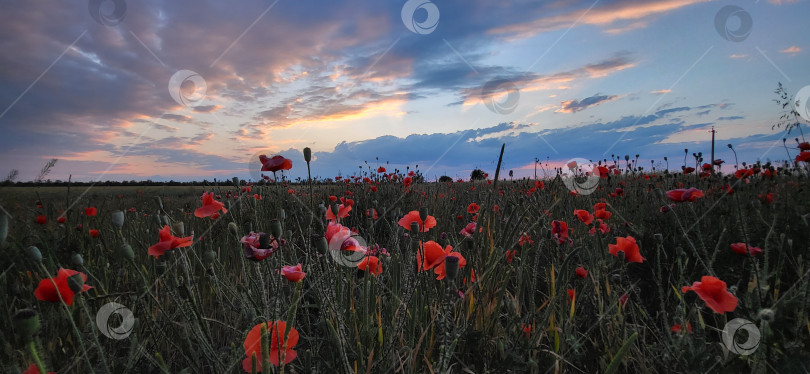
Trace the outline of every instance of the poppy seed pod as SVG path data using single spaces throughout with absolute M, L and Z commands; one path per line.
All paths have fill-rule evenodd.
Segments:
M 156 205 L 158 206 L 158 209 L 163 210 L 163 204 L 162 200 L 160 196 L 155 196 Z
M 71 258 L 73 264 L 79 267 L 81 267 L 84 265 L 84 261 L 83 256 L 79 253 L 74 253 Z
M 282 227 L 281 222 L 277 219 L 273 219 L 270 223 L 270 227 L 272 235 L 277 239 L 282 237 Z
M 304 160 L 308 163 L 312 162 L 311 161 L 312 153 L 310 148 L 309 147 L 305 147 L 303 150 L 303 152 Z
M 117 210 L 111 213 L 111 221 L 113 225 L 119 228 L 123 227 L 124 221 L 124 212 L 119 210 Z
M 410 224 L 410 231 L 413 232 L 419 232 L 419 223 L 415 221 L 412 221 Z
M 446 274 L 446 278 L 451 281 L 455 281 L 458 273 L 459 265 L 459 258 L 455 256 L 447 256 L 444 261 Z
M 328 250 L 328 243 L 325 237 L 317 235 L 313 235 L 311 239 L 313 247 L 319 252 L 322 253 L 326 253 Z
M 772 309 L 768 308 L 763 308 L 765 309 L 761 309 L 758 313 L 758 318 L 761 320 L 769 323 L 774 321 L 775 313 L 776 312 Z
M 134 252 L 131 246 L 127 243 L 123 243 L 118 249 L 118 254 L 123 257 L 129 260 L 133 260 L 134 258 Z
M 204 252 L 203 257 L 203 262 L 206 264 L 211 264 L 216 260 L 217 256 L 216 252 L 212 251 L 214 250 L 209 249 L 208 251 Z
M 81 273 L 78 273 L 68 277 L 67 282 L 68 285 L 71 290 L 75 293 L 80 293 L 82 290 L 85 283 Z
M 425 222 L 427 219 L 428 215 L 428 211 L 426 207 L 421 207 L 419 210 L 419 216 L 422 222 Z
M 39 263 L 43 262 L 42 261 L 42 255 L 39 249 L 35 246 L 30 246 L 25 249 L 25 251 L 26 255 L 33 261 Z
M 16 332 L 21 336 L 23 341 L 28 342 L 32 341 L 34 335 L 36 334 L 40 327 L 40 320 L 38 314 L 34 309 L 22 309 L 16 312 L 14 316 L 14 327 Z
M 169 225 L 171 222 L 168 216 L 169 215 L 164 215 L 161 217 L 161 221 L 162 225 Z
M 176 235 L 181 237 L 185 235 L 184 228 L 184 222 L 180 221 L 177 221 L 172 224 L 172 228 Z

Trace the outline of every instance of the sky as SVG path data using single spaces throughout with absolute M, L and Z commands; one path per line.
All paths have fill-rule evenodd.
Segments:
M 475 167 L 494 175 L 501 144 L 506 144 L 502 168 L 518 177 L 534 177 L 535 159 L 555 167 L 576 158 L 596 161 L 639 154 L 641 166 L 680 170 L 686 153 L 702 152 L 708 160 L 712 126 L 716 129 L 716 157 L 734 165 L 733 145 L 739 162 L 778 161 L 795 157 L 797 132 L 774 127 L 783 111 L 774 92 L 780 82 L 792 96 L 810 85 L 810 33 L 806 32 L 810 2 L 798 0 L 715 1 L 705 0 L 600 0 L 592 1 L 464 0 L 316 1 L 312 0 L 156 1 L 101 0 L 56 2 L 10 0 L 0 4 L 0 180 L 13 169 L 19 170 L 18 180 L 33 180 L 49 158 L 59 160 L 47 178 L 78 181 L 125 180 L 182 181 L 261 177 L 258 155 L 283 155 L 294 162 L 286 177 L 307 177 L 302 148 L 313 149 L 312 177 L 350 176 L 362 170 L 418 168 L 429 180 L 443 175 L 466 179 Z M 795 109 L 808 114 L 804 100 Z

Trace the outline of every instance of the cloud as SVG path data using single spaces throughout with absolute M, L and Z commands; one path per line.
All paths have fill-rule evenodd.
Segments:
M 781 50 L 780 49 L 780 53 L 792 54 L 796 54 L 800 52 L 801 52 L 801 48 L 797 46 L 792 46 L 785 49 Z
M 729 56 L 729 57 L 733 59 L 739 59 L 748 57 L 748 54 L 733 54 Z
M 663 90 L 659 90 L 651 91 L 650 93 L 658 95 L 667 94 L 673 92 L 669 89 L 661 89 Z
M 580 100 L 575 99 L 567 101 L 561 103 L 561 108 L 554 112 L 571 113 L 575 113 L 586 109 L 590 107 L 596 106 L 602 103 L 612 101 L 617 99 L 620 97 L 617 95 L 596 95 Z

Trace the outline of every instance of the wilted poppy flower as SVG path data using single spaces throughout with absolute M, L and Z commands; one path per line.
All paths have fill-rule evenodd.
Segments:
M 283 157 L 279 155 L 269 158 L 265 155 L 260 155 L 259 158 L 262 165 L 261 171 L 268 171 L 275 172 L 281 170 L 290 170 L 292 167 L 292 161 Z
M 472 222 L 468 224 L 467 223 L 466 227 L 459 232 L 460 234 L 465 236 L 466 237 L 471 237 L 473 234 L 476 228 L 477 224 L 476 222 Z
M 744 255 L 749 252 L 755 256 L 762 253 L 762 249 L 758 247 L 748 246 L 744 243 L 735 243 L 730 245 L 730 247 L 735 253 Z M 747 251 L 746 249 L 747 246 Z
M 252 356 L 256 354 L 256 371 L 262 371 L 261 364 L 261 354 L 262 350 L 261 345 L 261 330 L 262 324 L 266 324 L 270 342 L 269 353 L 269 360 L 272 365 L 279 366 L 281 353 L 283 350 L 284 364 L 288 364 L 294 360 L 297 356 L 297 352 L 293 349 L 297 344 L 300 337 L 298 331 L 292 326 L 285 340 L 284 336 L 287 328 L 286 322 L 280 321 L 261 323 L 253 327 L 247 335 L 243 344 L 247 358 L 243 360 L 242 367 L 247 372 L 251 372 L 252 360 Z
M 693 187 L 688 189 L 677 189 L 671 190 L 666 192 L 667 197 L 672 201 L 677 202 L 683 202 L 687 201 L 694 202 L 699 198 L 704 197 L 704 193 L 700 190 Z
M 428 215 L 425 221 L 423 222 L 419 215 L 419 211 L 413 210 L 415 211 L 411 211 L 398 221 L 398 224 L 404 228 L 410 231 L 411 227 L 411 222 L 417 222 L 419 227 L 419 232 L 427 232 L 430 228 L 435 227 L 437 223 L 435 217 Z
M 471 214 L 477 213 L 480 207 L 478 204 L 474 203 L 470 203 L 467 208 L 467 212 Z
M 81 277 L 86 283 L 87 277 L 84 273 L 69 269 L 60 268 L 57 273 L 56 277 L 41 280 L 33 295 L 39 300 L 55 303 L 60 303 L 60 297 L 70 307 L 73 303 L 75 292 L 69 287 L 68 278 L 79 273 Z M 80 292 L 86 291 L 94 287 L 83 284 Z
M 159 242 L 148 249 L 148 254 L 156 257 L 156 258 L 164 254 L 166 250 L 171 250 L 177 248 L 181 248 L 191 246 L 193 241 L 193 235 L 184 238 L 174 237 L 171 233 L 169 225 L 165 225 L 159 232 Z
M 685 293 L 688 291 L 695 291 L 698 295 L 706 304 L 710 308 L 716 313 L 721 314 L 735 310 L 738 303 L 738 299 L 734 295 L 727 291 L 726 283 L 713 276 L 703 276 L 700 282 L 694 282 L 692 286 L 683 286 L 681 290 Z
M 336 218 L 331 208 L 326 210 L 326 219 L 330 221 L 339 221 L 339 219 L 345 218 L 349 216 L 348 212 L 349 213 L 353 208 L 349 205 L 340 204 L 338 207 L 338 214 Z
M 89 208 L 85 208 L 85 215 L 88 216 L 96 216 L 97 214 L 97 208 L 93 207 L 87 207 Z
M 646 260 L 645 258 L 640 255 L 640 251 L 635 239 L 631 235 L 626 237 L 617 237 L 617 243 L 608 245 L 610 254 L 618 257 L 618 251 L 624 252 L 625 259 L 629 262 L 635 262 L 640 263 Z
M 281 270 L 281 274 L 285 277 L 292 282 L 299 282 L 304 278 L 306 274 L 302 270 L 302 266 L 299 262 L 296 266 L 283 266 Z
M 35 220 L 38 224 L 42 225 L 46 224 L 47 220 L 47 217 L 44 215 L 38 215 Z
M 584 210 L 574 210 L 574 215 L 583 223 L 587 225 L 590 225 L 593 221 L 594 218 L 588 211 Z
M 514 258 L 517 253 L 517 251 L 513 249 L 506 252 L 505 256 L 508 263 L 512 263 L 512 262 Z
M 243 246 L 243 253 L 246 258 L 255 261 L 260 261 L 268 257 L 277 251 L 280 243 L 272 235 L 260 232 L 256 233 L 252 231 L 247 235 L 239 239 Z
M 205 192 L 202 196 L 202 202 L 203 206 L 196 209 L 194 215 L 199 218 L 209 217 L 213 215 L 221 210 L 223 214 L 228 212 L 226 208 L 225 208 L 223 203 L 215 200 L 213 192 Z
M 580 276 L 582 278 L 586 278 L 588 274 L 588 271 L 584 268 L 580 266 L 576 268 L 576 275 Z
M 368 271 L 375 276 L 379 276 L 382 272 L 382 267 L 379 259 L 375 256 L 366 256 L 361 262 L 357 264 L 357 268 L 363 271 Z

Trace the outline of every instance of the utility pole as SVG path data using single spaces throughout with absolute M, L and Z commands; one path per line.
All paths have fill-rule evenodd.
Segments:
M 711 163 L 712 167 L 711 169 L 713 173 L 714 171 L 714 164 L 715 156 L 714 158 L 715 152 L 714 154 L 715 144 L 715 135 L 716 131 L 714 130 L 714 126 L 711 127 L 713 128 L 709 131 L 712 133 L 711 152 Z

